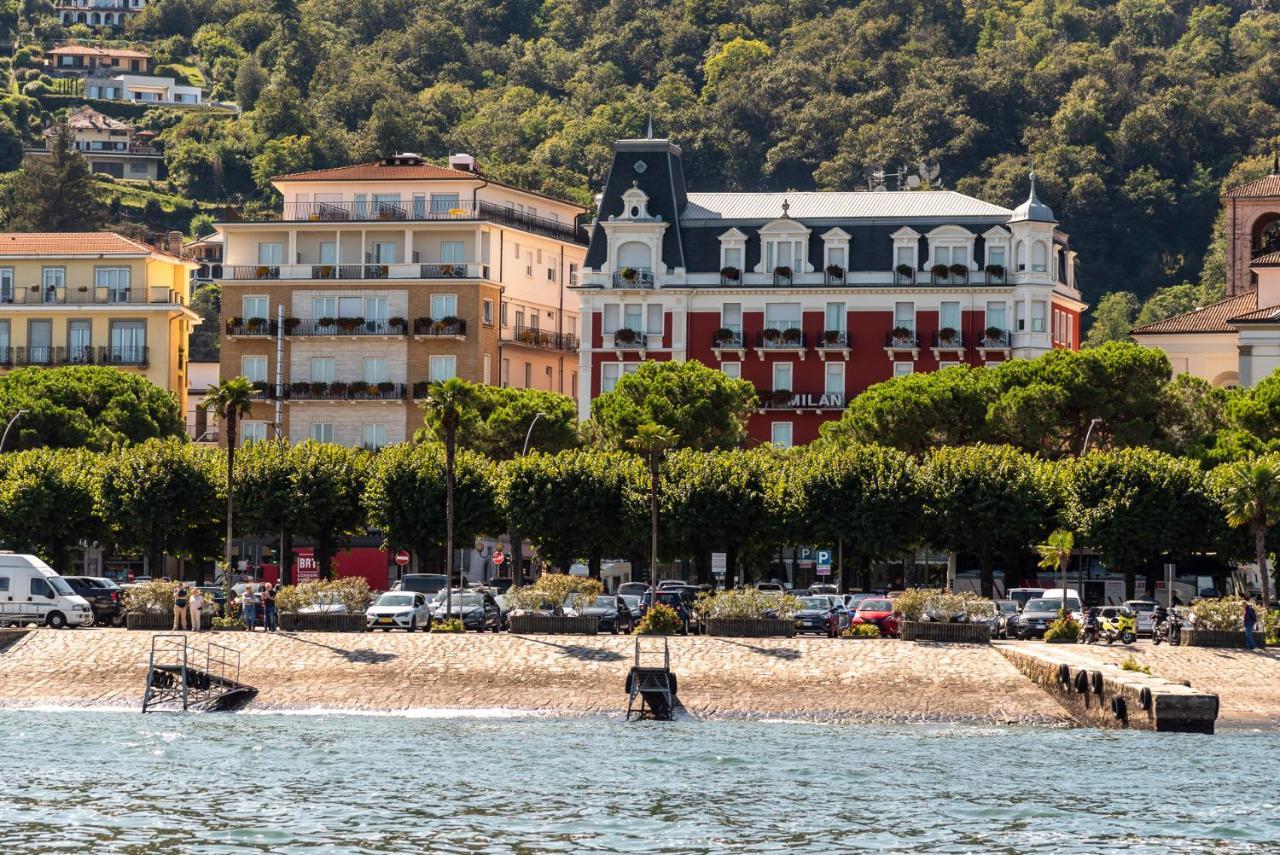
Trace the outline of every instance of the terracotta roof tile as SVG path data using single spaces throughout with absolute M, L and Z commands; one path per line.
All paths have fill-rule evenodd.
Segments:
M 359 181 L 382 180 L 419 180 L 470 179 L 483 180 L 479 174 L 424 163 L 416 164 L 387 165 L 379 161 L 327 169 L 315 170 L 276 176 L 273 180 L 305 181 L 320 180 L 344 180 Z
M 36 255 L 49 255 L 112 254 L 129 255 L 158 253 L 154 248 L 117 234 L 109 232 L 68 232 L 64 233 L 0 233 L 0 257 L 8 256 L 13 257 Z
M 1260 266 L 1280 266 L 1280 252 L 1272 252 L 1255 258 L 1250 261 L 1249 267 Z
M 76 44 L 68 44 L 53 49 L 47 52 L 54 55 L 108 56 L 128 58 L 150 59 L 150 54 L 144 51 L 121 48 L 105 48 L 88 46 Z
M 1280 196 L 1280 175 L 1271 174 L 1230 189 L 1225 193 L 1226 197 L 1261 197 Z
M 1251 291 L 1189 312 L 1133 329 L 1130 334 L 1215 333 L 1232 333 L 1236 330 L 1228 322 L 1244 313 L 1253 312 L 1257 307 L 1257 299 L 1256 292 Z
M 1235 316 L 1229 319 L 1230 323 L 1250 321 L 1254 322 L 1263 321 L 1275 321 L 1280 320 L 1280 306 L 1272 306 L 1262 308 Z

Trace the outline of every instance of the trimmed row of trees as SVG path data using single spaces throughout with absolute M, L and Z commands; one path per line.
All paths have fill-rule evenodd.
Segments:
M 790 450 L 672 451 L 664 456 L 574 448 L 556 454 L 534 453 L 499 463 L 463 448 L 455 459 L 453 541 L 464 544 L 483 534 L 528 537 L 542 558 L 559 567 L 584 558 L 596 573 L 603 557 L 623 556 L 643 566 L 653 545 L 651 460 L 657 460 L 658 551 L 661 559 L 691 558 L 699 579 L 710 580 L 710 553 L 728 552 L 729 584 L 745 569 L 765 567 L 782 544 L 840 544 L 852 582 L 877 560 L 896 558 L 918 545 L 978 556 L 984 591 L 990 591 L 997 562 L 1011 567 L 1055 529 L 1065 529 L 1128 578 L 1154 562 L 1211 554 L 1226 563 L 1262 550 L 1280 507 L 1280 460 L 1269 457 L 1205 471 L 1192 462 L 1146 448 L 1092 453 L 1080 459 L 1048 462 L 1010 447 L 979 444 L 938 449 L 919 458 L 882 446 L 854 444 Z M 172 440 L 153 440 L 109 455 L 67 450 L 30 450 L 0 457 L 0 542 L 8 548 L 39 553 L 65 571 L 80 541 L 95 541 L 157 560 L 164 554 L 199 559 L 218 555 L 227 494 L 226 454 Z M 333 551 L 372 528 L 390 545 L 428 558 L 443 555 L 450 535 L 446 517 L 447 458 L 440 443 L 402 444 L 375 454 L 328 444 L 266 441 L 238 449 L 233 464 L 236 534 L 308 539 L 326 576 Z

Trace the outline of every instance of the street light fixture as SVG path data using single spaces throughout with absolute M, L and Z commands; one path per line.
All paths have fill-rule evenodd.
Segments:
M 534 426 L 540 418 L 546 417 L 546 414 L 542 412 L 537 412 L 532 420 L 526 433 L 521 456 L 527 454 L 528 447 L 530 440 L 532 431 Z
M 508 531 L 510 543 L 509 551 L 506 559 L 511 570 L 512 586 L 519 586 L 522 558 L 522 547 L 516 542 L 515 531 Z M 531 421 L 527 431 L 520 457 L 526 456 L 531 437 L 532 431 L 539 419 L 548 416 L 543 412 L 537 412 Z
M 21 416 L 30 412 L 24 409 L 19 409 L 11 418 L 7 424 L 3 435 L 0 435 L 0 452 L 3 452 L 7 438 L 12 427 Z
M 1095 417 L 1091 421 L 1086 432 L 1081 453 L 1082 458 L 1087 453 L 1092 432 L 1096 426 L 1102 423 L 1102 419 Z

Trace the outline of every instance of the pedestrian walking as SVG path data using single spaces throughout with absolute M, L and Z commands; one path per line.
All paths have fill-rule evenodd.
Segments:
M 262 606 L 264 614 L 264 625 L 267 632 L 275 632 L 278 627 L 278 618 L 276 604 L 276 588 L 272 583 L 268 582 L 264 587 L 262 594 Z
M 1254 631 L 1257 620 L 1257 614 L 1249 600 L 1245 599 L 1243 605 L 1243 621 L 1246 645 L 1247 649 L 1252 650 L 1256 649 L 1256 645 L 1254 637 Z
M 201 632 L 202 626 L 202 616 L 205 603 L 204 595 L 199 588 L 193 588 L 189 602 L 190 618 L 193 631 Z
M 253 631 L 256 625 L 257 611 L 257 598 L 254 592 L 252 583 L 247 583 L 244 591 L 242 595 L 242 619 L 245 625 L 247 631 Z
M 188 629 L 188 599 L 189 593 L 188 589 L 185 585 L 180 583 L 175 593 L 174 606 L 174 616 L 173 631 L 177 631 L 181 629 Z

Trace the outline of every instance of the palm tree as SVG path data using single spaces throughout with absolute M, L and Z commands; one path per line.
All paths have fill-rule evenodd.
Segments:
M 455 462 L 458 431 L 464 413 L 473 406 L 473 388 L 459 378 L 451 378 L 432 386 L 429 396 L 423 403 L 424 412 L 435 424 L 445 443 L 446 465 L 446 619 L 452 619 L 452 594 Z
M 660 465 L 665 452 L 676 445 L 679 437 L 672 429 L 653 423 L 639 425 L 634 436 L 627 440 L 628 447 L 643 457 L 647 458 L 650 471 L 651 527 L 650 586 L 651 598 L 656 582 L 658 548 L 658 500 Z
M 1228 524 L 1234 527 L 1250 527 L 1254 538 L 1255 556 L 1260 575 L 1264 610 L 1270 607 L 1270 581 L 1267 560 L 1266 538 L 1268 530 L 1280 521 L 1280 455 L 1271 454 L 1220 466 L 1214 470 L 1212 477 L 1218 492 L 1219 501 L 1225 513 Z
M 1062 579 L 1061 587 L 1063 594 L 1061 617 L 1065 619 L 1069 615 L 1067 593 L 1067 569 L 1070 557 L 1074 548 L 1074 536 L 1071 531 L 1059 529 L 1051 533 L 1046 542 L 1037 546 L 1041 559 L 1038 565 L 1041 569 L 1060 572 Z
M 208 390 L 203 406 L 209 410 L 213 410 L 224 425 L 227 445 L 227 486 L 226 531 L 224 557 L 224 588 L 229 588 L 232 559 L 233 520 L 234 506 L 234 459 L 237 437 L 238 420 L 250 413 L 254 395 L 253 386 L 244 376 L 222 380 Z

